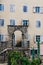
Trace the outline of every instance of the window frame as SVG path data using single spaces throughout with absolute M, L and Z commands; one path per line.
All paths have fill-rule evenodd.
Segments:
M 40 35 L 36 35 L 35 38 L 35 42 L 38 43 L 36 42 L 41 42 L 41 36 Z M 39 40 L 38 41 L 38 39 L 39 39 Z
M 0 19 L 0 26 L 4 26 L 4 19 Z
M 10 4 L 10 12 L 15 12 L 15 4 Z
M 25 26 L 29 25 L 28 24 L 28 19 L 23 19 L 22 21 L 22 25 Z
M 0 34 L 0 42 L 4 40 L 4 35 L 2 34 Z
M 4 11 L 4 4 L 0 4 L 0 11 Z
M 28 5 L 24 4 L 23 7 L 23 12 L 26 12 L 24 13 L 28 12 Z
M 40 13 L 40 7 L 38 6 L 39 7 L 35 7 L 36 13 Z
M 38 20 L 36 22 L 36 27 L 39 28 L 41 27 L 41 22 L 42 21 Z
M 10 19 L 10 25 L 13 25 L 14 27 L 15 23 L 15 19 Z
M 34 54 L 36 55 L 38 50 L 36 49 L 34 49 Z M 33 51 L 32 48 L 30 54 L 31 52 L 31 56 Z
M 34 6 L 36 7 L 33 7 L 33 13 L 38 13 L 43 14 L 43 7 L 38 6 Z M 39 8 L 39 9 L 38 10 L 38 8 Z

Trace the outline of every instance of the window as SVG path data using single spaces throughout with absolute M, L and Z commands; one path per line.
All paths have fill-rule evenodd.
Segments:
M 3 41 L 4 37 L 4 35 L 0 34 L 0 42 Z
M 0 26 L 4 26 L 4 19 L 0 19 Z
M 41 23 L 38 19 L 38 21 L 36 21 L 36 27 L 39 27 L 37 28 L 41 27 Z
M 16 5 L 12 4 L 10 6 L 10 12 L 15 12 L 15 6 Z
M 37 50 L 35 50 L 35 54 L 37 54 Z
M 33 50 L 31 50 L 31 56 L 33 54 Z M 35 49 L 34 52 L 35 54 Z
M 4 4 L 0 4 L 0 11 L 4 11 Z
M 36 12 L 39 13 L 40 11 L 40 7 L 35 7 Z
M 41 39 L 40 37 L 41 40 L 41 44 L 43 41 L 43 35 L 41 35 Z
M 36 42 L 38 42 L 39 41 L 40 43 L 40 35 L 36 35 Z
M 34 11 L 34 13 L 43 13 L 43 7 L 35 6 L 37 7 L 33 7 Z
M 10 20 L 10 25 L 15 25 L 15 20 L 13 19 Z
M 35 41 L 36 44 L 38 40 L 39 41 L 40 41 L 41 44 L 43 41 L 43 35 L 35 35 L 35 39 L 34 37 Z
M 40 13 L 43 13 L 43 7 L 40 7 Z
M 23 20 L 23 23 L 22 24 L 26 26 L 28 25 L 28 20 Z
M 37 54 L 37 50 L 35 48 L 34 50 L 34 54 Z M 33 50 L 31 50 L 31 56 L 33 54 Z
M 34 12 L 39 13 L 40 13 L 40 7 L 34 7 Z
M 23 7 L 23 12 L 27 12 L 27 6 L 25 4 Z

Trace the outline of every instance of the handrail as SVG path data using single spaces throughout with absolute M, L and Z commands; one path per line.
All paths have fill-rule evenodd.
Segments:
M 7 48 L 1 51 L 0 54 L 1 54 L 9 50 L 21 51 L 26 51 L 31 49 L 29 48 L 19 48 L 15 47 L 14 49 L 10 48 Z
M 9 50 L 12 50 L 12 48 L 7 48 L 5 49 L 0 52 L 0 55 L 5 52 Z

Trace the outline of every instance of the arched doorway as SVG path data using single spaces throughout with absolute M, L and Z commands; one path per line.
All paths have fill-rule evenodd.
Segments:
M 8 25 L 8 29 L 9 37 L 11 38 L 12 42 L 11 43 L 13 48 L 14 44 L 13 46 L 13 40 L 15 37 L 15 36 L 14 32 L 18 30 L 22 32 L 22 47 L 23 47 L 27 48 L 28 46 L 28 40 L 29 42 L 28 37 L 27 32 L 28 34 L 27 30 L 28 26 L 24 25 L 25 26 L 21 25 L 17 25 L 13 26 L 14 25 Z M 15 43 L 15 40 L 14 41 Z
M 20 30 L 16 30 L 14 33 L 15 37 L 15 42 L 13 42 L 15 47 L 21 47 L 22 45 L 22 32 Z

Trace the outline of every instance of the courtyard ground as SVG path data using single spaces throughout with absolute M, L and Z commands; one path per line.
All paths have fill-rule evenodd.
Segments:
M 7 65 L 7 63 L 2 63 L 4 64 L 0 64 L 1 65 Z M 41 65 L 43 65 L 42 63 Z
M 4 64 L 0 64 L 1 65 L 7 65 L 7 63 L 2 63 Z

